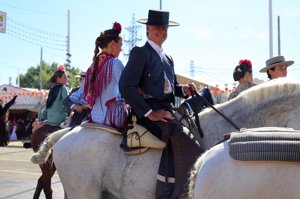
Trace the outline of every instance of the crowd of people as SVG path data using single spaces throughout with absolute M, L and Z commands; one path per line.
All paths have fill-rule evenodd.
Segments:
M 163 149 L 157 177 L 156 198 L 178 198 L 187 194 L 187 183 L 190 171 L 196 159 L 203 152 L 200 146 L 183 132 L 182 124 L 174 118 L 172 110 L 175 96 L 187 98 L 195 91 L 195 84 L 180 84 L 176 78 L 173 58 L 165 52 L 162 47 L 167 38 L 169 27 L 180 26 L 177 22 L 169 21 L 169 12 L 158 10 L 149 10 L 147 18 L 136 21 L 146 26 L 147 40 L 143 47 L 135 47 L 131 50 L 126 67 L 118 58 L 122 48 L 123 40 L 121 36 L 122 26 L 118 22 L 114 23 L 112 28 L 104 31 L 96 38 L 93 61 L 89 68 L 80 75 L 81 83 L 79 87 L 69 93 L 65 86 L 67 79 L 65 70 L 61 65 L 51 78 L 52 85 L 47 100 L 43 120 L 34 131 L 31 137 L 31 146 L 36 152 L 40 144 L 49 134 L 59 129 L 69 114 L 74 111 L 73 120 L 68 126 L 74 127 L 86 120 L 95 123 L 111 126 L 121 131 L 125 130 L 128 113 L 128 107 L 130 107 L 132 114 L 136 115 L 138 124 L 146 128 L 158 138 L 166 143 L 166 147 Z M 253 67 L 250 60 L 244 59 L 239 61 L 238 65 L 234 68 L 233 79 L 238 82 L 236 89 L 229 95 L 228 100 L 233 99 L 245 90 L 256 85 L 253 81 Z M 287 67 L 293 64 L 293 61 L 285 61 L 284 56 L 277 56 L 266 60 L 266 66 L 259 71 L 266 73 L 270 80 L 287 75 Z M 16 96 L 4 106 L 1 100 L 1 123 L 0 146 L 7 145 L 7 136 L 3 119 L 6 112 L 15 101 Z M 40 177 L 38 187 L 42 183 Z M 43 165 L 39 166 L 43 169 Z

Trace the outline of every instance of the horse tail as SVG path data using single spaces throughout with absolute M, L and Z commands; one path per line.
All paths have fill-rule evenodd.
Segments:
M 49 135 L 48 136 L 40 146 L 38 151 L 32 155 L 31 160 L 32 163 L 36 164 L 40 164 L 46 162 L 48 158 L 51 153 L 51 150 L 54 144 L 63 136 L 68 132 L 70 131 L 71 127 L 67 128 L 65 128 L 54 132 Z
M 188 193 L 189 197 L 187 198 L 194 198 L 194 192 L 196 181 L 197 175 L 199 171 L 200 167 L 201 169 L 202 164 L 208 153 L 207 151 L 201 155 L 197 160 L 194 165 L 192 171 L 191 169 L 191 174 L 189 180 L 188 188 L 189 192 Z

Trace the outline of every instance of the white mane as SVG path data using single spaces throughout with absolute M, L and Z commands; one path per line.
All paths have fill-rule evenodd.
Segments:
M 287 79 L 288 78 L 280 78 L 253 87 L 243 92 L 237 97 L 222 104 L 215 105 L 216 109 L 232 121 L 239 128 L 259 127 L 266 126 L 289 127 L 299 129 L 297 123 L 300 118 L 298 110 L 300 103 L 299 99 L 300 95 L 300 81 Z M 207 108 L 199 113 L 200 125 L 204 132 L 203 145 L 205 149 L 212 147 L 217 140 L 222 140 L 225 133 L 229 133 L 237 130 L 215 111 L 211 108 Z
M 250 105 L 254 105 L 258 103 L 263 103 L 275 97 L 279 98 L 285 96 L 289 96 L 300 93 L 300 81 L 298 80 L 294 80 L 286 78 L 276 78 L 278 79 L 271 80 L 262 84 L 253 87 L 241 93 L 237 98 L 243 98 L 244 102 Z

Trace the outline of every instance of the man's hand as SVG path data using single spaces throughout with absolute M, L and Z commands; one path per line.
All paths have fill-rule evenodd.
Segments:
M 153 111 L 146 117 L 152 121 L 158 121 L 167 122 L 167 121 L 175 119 L 172 114 L 168 111 L 162 110 L 155 110 L 157 111 Z
M 196 91 L 196 87 L 194 83 L 190 83 L 187 85 L 183 86 L 183 89 L 184 93 L 190 96 L 193 94 L 190 92 L 190 86 L 192 90 L 192 91 Z

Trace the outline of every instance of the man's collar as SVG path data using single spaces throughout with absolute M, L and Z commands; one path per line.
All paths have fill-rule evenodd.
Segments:
M 149 39 L 147 41 L 152 48 L 157 52 L 161 59 L 163 59 L 163 54 L 164 56 L 163 49 L 155 43 Z
M 149 39 L 147 41 L 150 45 L 151 47 L 155 49 L 155 51 L 157 51 L 159 53 L 163 52 L 163 48 L 162 48 L 156 44 L 156 43 Z

